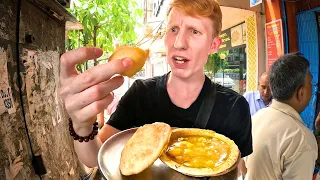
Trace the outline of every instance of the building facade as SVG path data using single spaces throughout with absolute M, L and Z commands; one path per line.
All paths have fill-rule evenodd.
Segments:
M 319 111 L 318 105 L 319 103 L 318 94 L 319 84 L 318 86 L 319 68 L 319 21 L 320 3 L 315 0 L 302 0 L 292 1 L 278 0 L 270 1 L 272 0 L 267 0 L 264 2 L 266 9 L 266 23 L 271 22 L 280 21 L 282 26 L 283 31 L 280 39 L 283 40 L 283 49 L 284 53 L 300 52 L 309 60 L 310 64 L 310 71 L 313 77 L 312 83 L 313 87 L 313 91 L 312 98 L 308 106 L 301 115 L 304 122 L 310 130 L 314 131 L 314 123 L 316 115 Z

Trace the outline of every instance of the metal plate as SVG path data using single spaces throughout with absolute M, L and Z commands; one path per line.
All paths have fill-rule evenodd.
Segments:
M 236 165 L 232 168 L 230 172 L 221 176 L 215 177 L 211 177 L 197 178 L 186 176 L 172 169 L 167 166 L 159 159 L 156 160 L 153 165 L 148 168 L 144 171 L 139 174 L 130 176 L 123 176 L 120 171 L 119 168 L 121 154 L 122 148 L 123 150 L 125 144 L 131 137 L 135 132 L 137 128 L 127 130 L 123 131 L 116 134 L 107 140 L 102 146 L 99 151 L 98 158 L 98 162 L 99 168 L 105 179 L 110 180 L 209 180 L 207 179 L 214 180 L 232 180 L 237 179 L 237 170 Z

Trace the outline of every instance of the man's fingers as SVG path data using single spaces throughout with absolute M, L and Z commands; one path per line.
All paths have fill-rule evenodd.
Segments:
M 73 99 L 66 101 L 66 108 L 70 111 L 81 109 L 90 104 L 103 98 L 108 95 L 114 90 L 118 88 L 123 84 L 124 80 L 122 76 L 116 76 L 106 82 L 103 82 L 93 86 L 79 93 L 78 93 L 71 97 Z
M 111 93 L 105 97 L 86 106 L 77 112 L 75 115 L 77 119 L 92 119 L 92 117 L 96 117 L 97 114 L 101 112 L 105 109 L 106 109 L 109 104 L 113 101 L 113 96 Z M 84 121 L 83 123 L 85 123 Z
M 66 78 L 72 75 L 76 72 L 75 67 L 76 64 L 83 62 L 87 60 L 94 59 L 100 57 L 103 53 L 103 52 L 100 48 L 90 47 L 83 47 L 68 52 L 62 55 L 60 59 L 61 63 L 60 66 L 61 72 L 61 76 L 62 78 Z
M 109 62 L 108 63 L 96 66 L 89 69 L 83 73 L 78 75 L 73 81 L 72 90 L 74 93 L 78 93 L 94 85 L 108 80 L 113 76 L 116 74 L 120 74 L 130 68 L 133 64 L 132 59 L 131 61 L 128 57 L 123 59 L 116 59 Z

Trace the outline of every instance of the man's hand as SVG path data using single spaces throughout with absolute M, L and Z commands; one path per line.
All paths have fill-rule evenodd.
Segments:
M 97 114 L 103 111 L 113 100 L 113 95 L 112 91 L 122 85 L 124 80 L 122 76 L 113 76 L 123 72 L 132 66 L 133 62 L 127 58 L 115 60 L 102 65 L 95 66 L 80 74 L 78 74 L 75 68 L 76 64 L 92 59 L 100 57 L 103 53 L 101 49 L 90 47 L 85 47 L 70 51 L 62 55 L 60 59 L 61 63 L 60 68 L 60 95 L 63 100 L 67 111 L 73 122 L 73 125 L 76 133 L 81 136 L 86 136 L 92 132 L 92 125 L 96 120 Z

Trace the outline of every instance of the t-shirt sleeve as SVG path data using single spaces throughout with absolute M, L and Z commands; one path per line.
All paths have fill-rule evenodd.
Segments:
M 243 157 L 247 156 L 251 154 L 253 150 L 252 147 L 252 129 L 251 117 L 248 103 L 247 102 L 244 97 L 240 96 L 235 102 L 232 111 L 233 116 L 228 117 L 233 119 L 232 122 L 235 122 L 234 123 L 230 125 L 233 126 L 229 128 L 233 130 L 230 131 L 229 138 L 230 138 L 236 143 L 241 153 L 241 157 Z
M 136 100 L 138 96 L 138 81 L 137 79 L 122 97 L 119 102 L 119 103 L 115 111 L 110 117 L 110 118 L 107 122 L 107 124 L 119 130 L 124 130 L 135 127 L 136 122 L 136 108 L 135 110 L 136 104 Z
M 244 93 L 243 96 L 246 100 L 249 104 L 250 98 L 251 93 L 252 95 L 252 91 L 248 91 Z
M 248 99 L 248 92 L 245 92 L 243 95 L 243 96 L 247 101 Z

